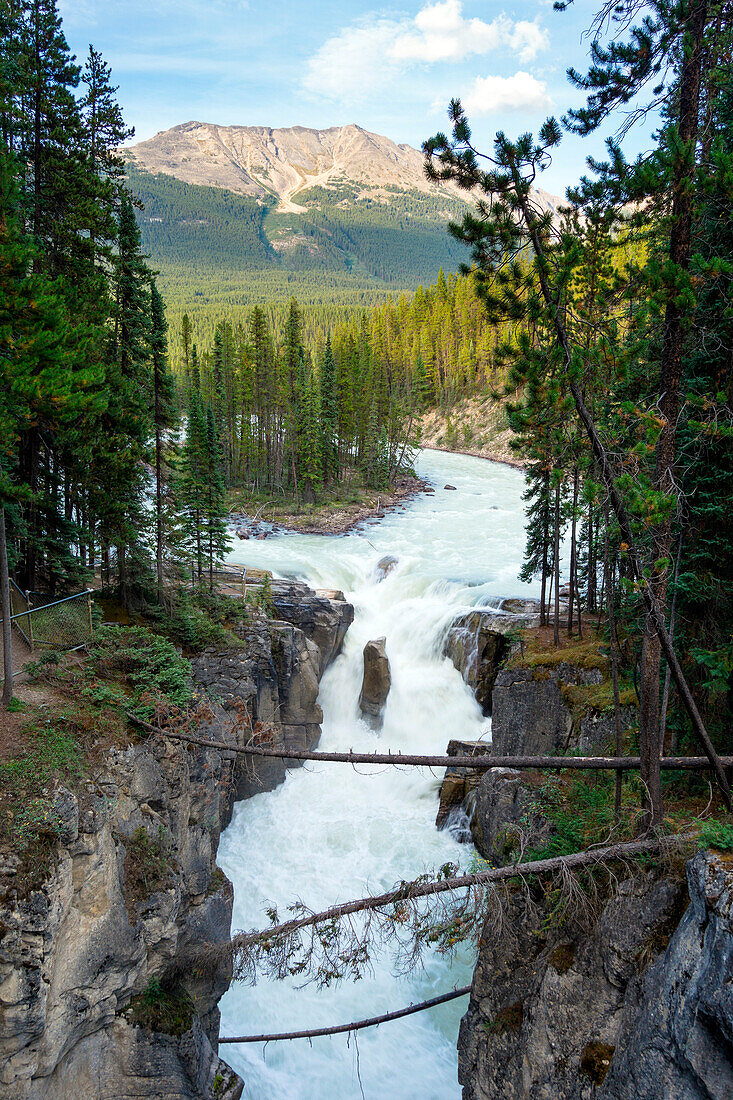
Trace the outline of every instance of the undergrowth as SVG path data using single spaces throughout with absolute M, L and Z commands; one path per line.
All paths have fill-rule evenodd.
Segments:
M 243 621 L 247 614 L 242 600 L 215 591 L 211 593 L 203 583 L 194 590 L 180 589 L 176 591 L 172 602 L 166 610 L 150 608 L 147 614 L 155 629 L 192 652 L 198 652 L 209 646 L 220 646 L 235 647 L 242 644 L 231 628 L 232 624 Z
M 190 662 L 178 652 L 172 642 L 142 626 L 122 627 L 106 623 L 99 630 L 90 649 L 90 660 L 84 671 L 83 692 L 97 701 L 104 699 L 124 706 L 139 717 L 150 720 L 161 703 L 183 708 L 192 699 L 191 671 Z M 98 683 L 99 677 L 114 680 L 112 685 Z
M 81 700 L 74 702 L 66 700 L 61 706 L 27 707 L 28 720 L 20 727 L 17 746 L 0 761 L 0 848 L 12 853 L 18 863 L 9 884 L 22 896 L 43 884 L 53 864 L 62 823 L 54 804 L 54 786 L 57 781 L 73 790 L 88 773 L 97 745 L 120 737 L 121 725 L 118 716 Z
M 125 1011 L 125 1015 L 133 1026 L 152 1031 L 179 1037 L 191 1028 L 194 1014 L 194 1005 L 188 993 L 179 985 L 162 982 L 156 977 L 152 977 L 145 990 L 131 1000 Z

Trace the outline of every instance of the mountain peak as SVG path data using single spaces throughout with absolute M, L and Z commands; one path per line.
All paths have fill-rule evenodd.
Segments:
M 190 120 L 129 147 L 126 152 L 138 166 L 150 172 L 168 174 L 189 183 L 216 186 L 262 199 L 276 195 L 283 210 L 299 210 L 295 199 L 298 193 L 314 186 L 328 187 L 347 181 L 367 189 L 373 197 L 388 196 L 388 189 L 415 190 L 425 193 L 454 192 L 452 187 L 438 189 L 424 178 L 422 153 L 406 144 L 397 144 L 388 138 L 368 131 L 354 122 L 321 130 L 307 127 L 226 126 Z

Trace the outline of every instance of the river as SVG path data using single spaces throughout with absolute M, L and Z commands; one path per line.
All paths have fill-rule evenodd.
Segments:
M 537 594 L 517 580 L 523 553 L 523 474 L 515 469 L 472 457 L 423 450 L 417 460 L 417 471 L 437 488 L 434 495 L 421 495 L 401 510 L 342 537 L 286 534 L 260 542 L 234 540 L 230 560 L 308 581 L 314 587 L 341 587 L 357 612 L 342 653 L 325 674 L 319 696 L 324 715 L 320 749 L 442 753 L 451 737 L 490 739 L 490 727 L 459 674 L 441 652 L 446 630 L 457 613 L 500 596 Z M 298 898 L 314 909 L 387 888 L 452 860 L 467 868 L 474 850 L 434 827 L 440 778 L 424 769 L 353 769 L 341 764 L 315 763 L 290 772 L 281 787 L 238 804 L 219 848 L 219 863 L 234 883 L 234 929 L 266 926 L 265 908 L 274 902 L 281 914 Z M 425 1012 L 348 1036 L 222 1048 L 223 1055 L 244 1078 L 246 1100 L 456 1100 L 459 1096 L 456 1045 L 458 1025 L 468 1000 L 463 998 Z M 394 976 L 388 955 L 374 957 L 371 975 L 322 990 L 298 980 L 277 983 L 261 978 L 254 987 L 235 983 L 221 1002 L 222 1035 L 315 1028 L 381 1014 L 469 983 L 474 962 L 469 947 L 452 960 L 434 952 L 406 977 Z M 382 728 L 378 735 L 360 720 L 358 705 L 364 643 L 384 635 L 393 677 Z M 387 553 L 399 559 L 393 571 L 378 584 L 374 566 Z

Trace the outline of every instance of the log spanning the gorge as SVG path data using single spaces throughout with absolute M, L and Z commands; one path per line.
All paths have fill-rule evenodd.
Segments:
M 464 768 L 482 770 L 501 769 L 552 769 L 628 771 L 639 770 L 641 763 L 640 757 L 573 757 L 539 756 L 495 756 L 487 754 L 467 756 L 431 755 L 413 755 L 397 753 L 326 752 L 313 750 L 294 750 L 253 743 L 240 746 L 221 741 L 202 738 L 154 726 L 129 713 L 130 720 L 148 730 L 162 736 L 199 746 L 239 754 L 306 761 L 317 761 L 375 765 Z M 694 757 L 663 757 L 659 765 L 666 770 L 701 770 L 711 767 L 706 756 Z M 733 755 L 719 758 L 724 767 L 733 767 Z
M 470 874 L 430 880 L 419 879 L 401 883 L 390 891 L 334 905 L 320 912 L 314 912 L 262 929 L 237 933 L 228 943 L 215 943 L 190 951 L 190 960 L 193 966 L 202 961 L 208 966 L 225 957 L 235 958 L 258 946 L 267 945 L 292 936 L 307 928 L 338 921 L 359 913 L 376 911 L 434 895 L 477 887 L 484 887 L 491 883 L 530 876 L 559 872 L 565 873 L 582 868 L 602 865 L 654 853 L 665 854 L 679 849 L 695 840 L 690 833 L 663 836 L 651 836 L 641 840 L 614 843 L 565 855 L 521 863 L 516 863 Z
M 436 1006 L 469 994 L 472 989 L 469 985 L 392 1012 L 350 1023 L 315 1029 L 291 1032 L 231 1037 L 219 1037 L 218 1043 L 261 1043 L 275 1041 L 319 1037 L 352 1032 L 401 1018 Z

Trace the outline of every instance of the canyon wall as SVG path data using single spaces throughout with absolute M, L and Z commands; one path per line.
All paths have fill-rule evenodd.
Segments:
M 496 921 L 496 903 L 482 930 L 470 1001 L 458 1035 L 459 1077 L 465 1100 L 720 1100 L 733 1094 L 733 862 L 729 854 L 710 850 L 685 861 L 682 856 L 609 871 L 580 886 L 574 898 L 533 885 L 508 891 L 503 900 L 502 920 Z M 449 653 L 492 720 L 493 745 L 452 742 L 448 752 L 535 755 L 612 751 L 615 735 L 606 663 L 586 651 L 579 657 L 523 651 L 491 610 L 460 619 L 448 640 Z M 516 861 L 520 852 L 547 851 L 558 834 L 558 808 L 573 817 L 573 781 L 568 774 L 552 788 L 548 805 L 547 773 L 500 769 L 481 772 L 449 768 L 442 788 L 438 824 L 475 843 L 480 855 L 495 867 Z M 639 719 L 630 699 L 621 709 L 622 728 L 627 731 Z M 567 787 L 563 805 L 560 783 Z
M 9 1100 L 133 1100 L 237 1100 L 244 1084 L 217 1055 L 218 1002 L 230 983 L 231 971 L 225 963 L 199 968 L 179 965 L 198 945 L 229 940 L 233 887 L 215 863 L 220 832 L 229 822 L 234 801 L 273 787 L 284 778 L 285 763 L 189 745 L 156 736 L 108 750 L 101 770 L 76 790 L 56 787 L 54 809 L 61 826 L 46 882 L 22 896 L 13 886 L 13 865 L 0 867 L 0 1093 Z M 240 645 L 205 651 L 191 662 L 197 694 L 207 701 L 209 716 L 198 733 L 240 745 L 249 733 L 231 719 L 246 714 L 250 725 L 267 729 L 273 745 L 302 748 L 317 743 L 322 715 L 316 701 L 320 676 L 338 651 L 353 616 L 351 605 L 314 594 L 305 585 L 274 584 L 274 619 L 253 612 L 236 627 Z M 151 1012 L 170 1017 L 165 1032 L 144 1025 Z

